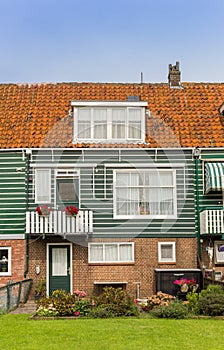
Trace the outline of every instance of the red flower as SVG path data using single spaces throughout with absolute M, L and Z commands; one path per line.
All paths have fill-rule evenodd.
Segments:
M 48 215 L 51 213 L 49 212 L 53 210 L 52 209 L 46 205 L 42 205 L 44 206 L 39 206 L 36 208 L 36 212 L 37 211 L 39 215 Z
M 79 209 L 71 205 L 69 207 L 68 205 L 65 209 L 65 211 L 67 215 L 76 216 L 78 214 L 79 210 Z

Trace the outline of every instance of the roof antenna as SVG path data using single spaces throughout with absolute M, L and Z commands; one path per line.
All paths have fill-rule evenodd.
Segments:
M 143 84 L 143 72 L 141 72 L 141 84 Z

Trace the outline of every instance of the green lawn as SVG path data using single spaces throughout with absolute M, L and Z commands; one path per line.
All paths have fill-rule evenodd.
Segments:
M 84 319 L 30 320 L 28 315 L 13 315 L 9 314 L 0 316 L 0 343 L 1 349 L 20 350 L 51 350 L 55 349 L 64 350 L 70 350 L 74 349 L 81 350 L 144 350 L 163 350 L 208 349 L 214 350 L 223 349 L 224 339 L 224 320 L 210 319 L 193 319 L 181 320 L 138 318 L 132 319 Z

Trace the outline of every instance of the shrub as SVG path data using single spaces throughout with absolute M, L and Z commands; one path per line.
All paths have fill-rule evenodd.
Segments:
M 202 290 L 200 294 L 199 295 L 198 304 L 199 312 L 202 314 L 209 316 L 219 316 L 224 315 L 224 292 L 221 286 L 219 285 L 209 285 L 206 290 Z
M 158 294 L 152 295 L 152 296 L 147 298 L 147 302 L 146 303 L 141 305 L 143 310 L 147 312 L 151 311 L 151 310 L 160 306 L 167 306 L 176 299 L 175 298 L 175 297 L 166 293 L 160 291 L 156 293 Z
M 155 308 L 150 311 L 150 315 L 154 317 L 160 318 L 164 318 L 181 319 L 186 318 L 188 315 L 188 310 L 187 306 L 182 303 L 181 301 L 177 300 L 165 306 L 159 306 Z
M 220 316 L 224 315 L 224 294 L 216 293 L 218 294 L 212 293 L 208 294 L 204 296 L 200 296 L 198 302 L 199 309 L 202 314 L 209 316 Z
M 189 312 L 194 314 L 197 315 L 200 313 L 200 309 L 198 303 L 199 298 L 199 294 L 195 292 L 191 292 L 186 295 L 187 302 L 186 306 L 187 304 L 188 310 Z
M 214 285 L 210 284 L 205 290 L 202 290 L 199 296 L 199 297 L 206 296 L 208 294 L 224 294 L 224 292 L 221 286 L 219 285 Z
M 89 314 L 89 317 L 96 318 L 110 318 L 114 317 L 114 313 L 107 307 L 98 306 L 98 307 L 93 308 Z
M 137 307 L 128 292 L 121 288 L 105 287 L 102 294 L 94 299 L 95 307 L 100 309 L 98 311 L 94 311 L 96 316 L 97 313 L 102 314 L 107 314 L 111 316 L 137 316 L 139 313 Z
M 82 291 L 77 291 L 72 295 L 62 290 L 57 290 L 52 293 L 52 296 L 43 298 L 40 300 L 39 307 L 36 313 L 40 316 L 84 316 L 88 315 L 91 310 L 92 305 L 90 300 L 85 299 L 86 293 Z

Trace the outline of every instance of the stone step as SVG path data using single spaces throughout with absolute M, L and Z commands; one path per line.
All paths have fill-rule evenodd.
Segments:
M 36 312 L 37 306 L 35 302 L 33 301 L 28 301 L 28 302 L 24 304 L 20 304 L 19 307 L 9 313 L 13 314 L 34 314 Z

